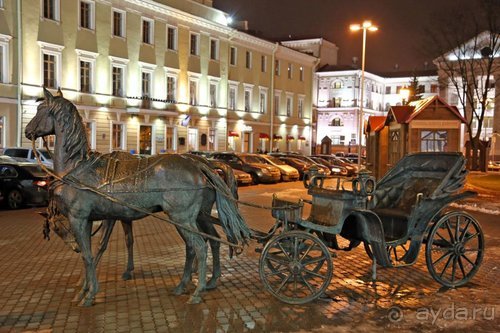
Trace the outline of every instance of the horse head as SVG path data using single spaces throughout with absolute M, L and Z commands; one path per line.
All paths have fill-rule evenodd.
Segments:
M 63 215 L 58 213 L 53 215 L 52 213 L 48 214 L 44 212 L 39 212 L 45 219 L 45 223 L 49 225 L 49 228 L 53 230 L 71 249 L 77 253 L 80 253 L 80 248 L 76 241 L 75 237 L 71 230 L 71 225 L 70 227 L 69 220 Z
M 26 127 L 25 131 L 25 135 L 28 139 L 33 140 L 38 138 L 38 137 L 55 134 L 55 125 L 54 110 L 58 105 L 57 100 L 62 98 L 62 93 L 61 95 L 54 97 L 45 87 L 43 88 L 44 96 L 45 97 L 37 99 L 37 101 L 44 101 L 38 105 L 36 114 Z

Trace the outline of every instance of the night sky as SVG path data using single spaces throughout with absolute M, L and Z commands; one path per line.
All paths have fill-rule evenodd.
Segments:
M 399 64 L 399 70 L 423 70 L 425 61 L 432 65 L 432 56 L 422 50 L 426 40 L 424 30 L 432 26 L 440 15 L 448 15 L 450 11 L 456 10 L 457 0 L 214 0 L 214 7 L 233 15 L 236 20 L 248 20 L 250 29 L 258 32 L 262 38 L 273 40 L 279 39 L 284 40 L 288 38 L 295 39 L 322 37 L 334 43 L 340 48 L 338 65 L 349 65 L 355 55 L 361 61 L 362 32 L 353 33 L 348 30 L 351 23 L 360 23 L 367 18 L 379 27 L 379 31 L 367 34 L 366 69 L 377 73 L 394 71 L 395 64 Z M 471 3 L 478 2 L 478 0 L 467 0 Z

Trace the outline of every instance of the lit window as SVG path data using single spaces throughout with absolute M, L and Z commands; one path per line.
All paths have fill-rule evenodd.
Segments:
M 44 53 L 43 56 L 43 85 L 48 88 L 57 88 L 56 75 L 58 74 L 56 73 L 57 67 L 57 62 L 56 64 L 57 59 L 55 55 L 51 54 Z
M 237 62 L 237 48 L 235 47 L 231 47 L 230 50 L 230 65 L 235 66 L 236 66 Z
M 343 88 L 343 84 L 342 81 L 335 81 L 333 84 L 333 88 L 336 89 L 341 89 Z
M 261 114 L 265 114 L 267 109 L 267 90 L 261 89 L 260 93 L 259 94 L 259 111 Z
M 170 50 L 177 50 L 177 28 L 173 26 L 167 26 L 167 48 Z
M 142 21 L 142 42 L 146 44 L 153 44 L 153 39 L 154 33 L 153 28 L 154 30 L 154 21 L 149 19 L 143 18 Z
M 112 13 L 113 17 L 113 36 L 121 37 L 125 37 L 125 12 L 114 9 L 113 9 Z
M 343 122 L 341 118 L 337 117 L 335 118 L 333 118 L 330 124 L 330 126 L 339 127 L 339 126 L 343 126 Z
M 82 92 L 89 93 L 91 92 L 92 84 L 92 63 L 88 61 L 81 60 L 80 63 L 80 91 Z
M 167 102 L 171 103 L 175 103 L 177 98 L 177 78 L 176 76 L 168 75 L 167 78 Z
M 432 84 L 430 88 L 430 92 L 433 93 L 438 93 L 438 85 L 434 84 Z
M 123 88 L 124 80 L 124 68 L 120 66 L 112 66 L 112 95 L 115 96 L 124 96 Z
M 421 130 L 421 152 L 447 152 L 447 131 L 441 131 Z
M 9 79 L 8 75 L 9 69 L 9 40 L 12 38 L 9 36 L 0 34 L 0 83 L 9 83 Z
M 44 0 L 42 1 L 43 9 L 42 7 L 43 18 L 58 21 L 59 19 L 59 12 L 60 0 Z
M 304 68 L 301 66 L 299 69 L 299 77 L 300 81 L 304 81 Z
M 287 96 L 286 101 L 286 114 L 288 117 L 292 116 L 293 101 L 293 97 L 291 96 Z
M 190 105 L 194 105 L 193 106 L 197 105 L 198 101 L 198 80 L 194 79 L 190 79 L 189 84 L 189 93 Z
M 193 55 L 199 55 L 199 38 L 200 38 L 199 34 L 191 33 L 190 36 L 190 54 Z
M 219 85 L 215 82 L 211 82 L 209 87 L 210 101 L 210 106 L 214 108 L 217 107 L 217 85 Z
M 151 97 L 151 86 L 152 82 L 151 78 L 152 74 L 151 72 L 144 71 L 141 73 L 142 91 L 142 96 L 149 97 Z
M 246 88 L 244 94 L 244 100 L 245 110 L 246 112 L 250 112 L 251 110 L 251 100 L 252 96 L 251 91 L 249 88 Z
M 228 105 L 229 109 L 234 110 L 236 110 L 237 90 L 237 87 L 235 86 L 230 86 L 229 91 L 229 100 Z
M 288 79 L 292 79 L 292 72 L 293 68 L 291 63 L 289 63 L 288 66 L 287 71 L 288 75 Z
M 90 1 L 85 1 L 81 0 L 80 3 L 80 27 L 82 28 L 89 29 L 93 29 L 94 27 L 94 3 Z
M 113 123 L 112 125 L 112 129 L 111 146 L 112 150 L 123 150 L 125 146 L 125 135 L 124 124 L 118 123 Z
M 298 113 L 298 118 L 303 118 L 303 112 L 304 98 L 299 98 L 298 101 L 297 109 Z
M 216 39 L 210 39 L 210 59 L 213 60 L 217 60 L 219 56 L 218 54 L 219 52 L 219 41 Z
M 245 67 L 248 69 L 251 69 L 252 67 L 252 53 L 250 51 L 246 51 L 245 63 Z
M 278 92 L 274 97 L 274 115 L 279 115 L 280 113 L 280 95 Z

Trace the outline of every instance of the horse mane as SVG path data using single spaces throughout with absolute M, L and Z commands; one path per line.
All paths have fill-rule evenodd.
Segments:
M 51 107 L 52 112 L 56 121 L 66 134 L 63 144 L 63 147 L 68 154 L 64 162 L 65 164 L 75 159 L 77 164 L 80 162 L 85 161 L 90 158 L 90 147 L 88 142 L 86 139 L 86 134 L 82 118 L 73 103 L 62 97 L 54 97 Z M 82 141 L 82 135 L 84 139 Z

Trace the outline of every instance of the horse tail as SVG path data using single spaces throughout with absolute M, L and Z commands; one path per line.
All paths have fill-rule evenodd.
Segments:
M 223 162 L 215 161 L 210 161 L 212 169 L 213 167 L 218 168 L 222 170 L 224 172 L 225 180 L 226 185 L 228 186 L 235 200 L 239 199 L 237 183 L 236 177 L 235 177 L 233 169 L 228 165 Z
M 230 189 L 222 179 L 220 176 L 213 172 L 213 170 L 205 164 L 200 163 L 200 168 L 212 186 L 215 192 L 217 208 L 220 222 L 228 238 L 238 244 L 246 244 L 248 239 L 250 238 L 251 232 L 240 213 L 237 207 L 236 200 L 233 196 Z

